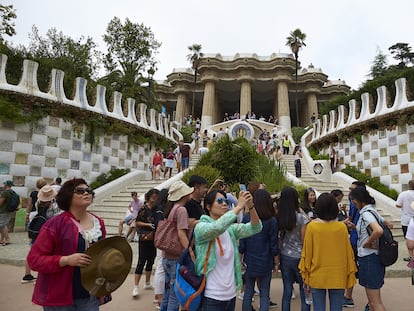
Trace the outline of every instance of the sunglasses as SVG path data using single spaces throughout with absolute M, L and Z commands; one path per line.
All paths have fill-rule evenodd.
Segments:
M 217 203 L 220 204 L 224 203 L 223 202 L 228 205 L 228 200 L 223 198 L 224 197 L 220 197 L 217 199 Z
M 73 193 L 83 195 L 86 191 L 86 193 L 91 194 L 92 194 L 93 196 L 94 192 L 91 188 L 85 188 L 79 187 L 74 189 Z

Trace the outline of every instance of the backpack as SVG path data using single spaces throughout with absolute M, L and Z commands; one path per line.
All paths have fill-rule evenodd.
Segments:
M 381 263 L 385 266 L 389 266 L 393 264 L 397 261 L 398 257 L 398 242 L 394 240 L 391 230 L 381 221 L 379 219 L 372 211 L 368 210 L 375 218 L 383 230 L 383 233 L 379 239 L 378 249 L 379 251 L 379 258 Z
M 197 311 L 201 303 L 206 283 L 206 277 L 205 275 L 207 270 L 208 258 L 210 252 L 212 241 L 210 241 L 206 255 L 203 271 L 203 274 L 197 275 L 195 271 L 195 267 L 190 254 L 190 250 L 193 234 L 192 235 L 189 242 L 189 247 L 182 252 L 176 266 L 176 278 L 174 284 L 174 289 L 177 299 L 183 310 L 192 311 Z
M 8 212 L 13 212 L 17 211 L 20 205 L 20 197 L 14 190 L 10 189 L 6 191 L 9 191 L 10 193 L 10 197 L 8 201 L 7 206 L 6 208 Z
M 47 220 L 46 213 L 38 213 L 30 222 L 27 229 L 29 238 L 33 240 L 34 241 L 37 237 L 39 235 L 41 227 L 45 224 Z

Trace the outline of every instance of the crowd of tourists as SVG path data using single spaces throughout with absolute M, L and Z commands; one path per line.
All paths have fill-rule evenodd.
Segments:
M 359 276 L 359 284 L 365 288 L 368 302 L 364 310 L 386 310 L 381 299 L 380 290 L 384 283 L 385 268 L 378 259 L 379 220 L 389 225 L 376 211 L 374 199 L 366 189 L 363 183 L 357 181 L 350 185 L 349 208 L 341 202 L 345 194 L 339 189 L 318 195 L 313 188 L 306 188 L 300 201 L 296 188 L 285 187 L 277 198 L 271 196 L 264 185 L 258 182 L 250 182 L 245 190 L 237 194 L 228 192 L 227 184 L 219 179 L 209 188 L 206 180 L 202 176 L 192 175 L 187 185 L 181 181 L 175 182 L 169 189 L 157 190 L 152 189 L 145 195 L 147 210 L 142 209 L 137 218 L 138 234 L 145 234 L 149 230 L 155 231 L 161 216 L 175 222 L 182 248 L 187 248 L 192 233 L 194 237 L 195 268 L 200 275 L 207 257 L 206 284 L 200 310 L 234 310 L 237 298 L 242 299 L 242 311 L 254 310 L 252 304 L 255 294 L 259 295 L 259 310 L 266 310 L 277 306 L 277 302 L 271 300 L 270 283 L 280 281 L 272 278 L 273 273 L 281 272 L 283 287 L 279 302 L 283 311 L 291 310 L 291 299 L 295 298 L 295 283 L 301 300 L 301 310 L 311 310 L 311 303 L 314 310 L 327 310 L 326 300 L 330 310 L 340 310 L 344 307 L 353 307 L 352 290 Z M 179 310 L 179 303 L 173 289 L 179 255 L 156 250 L 153 241 L 139 241 L 152 249 L 143 254 L 143 246 L 139 246 L 139 259 L 136 274 L 140 276 L 145 261 L 146 279 L 144 289 L 154 288 L 154 302 L 160 310 Z M 157 265 L 152 283 L 149 278 L 156 257 Z M 133 297 L 138 296 L 138 283 L 134 282 Z
M 143 202 L 137 198 L 137 193 L 132 191 L 131 214 L 120 222 L 118 231 L 122 234 L 123 225 L 133 222 L 139 239 L 138 254 L 132 296 L 139 296 L 141 277 L 145 269 L 144 290 L 154 290 L 155 308 L 171 311 L 180 308 L 174 288 L 179 254 L 155 249 L 154 235 L 161 220 L 166 218 L 176 226 L 177 238 L 183 249 L 190 246 L 195 256 L 195 269 L 198 274 L 205 272 L 206 281 L 200 310 L 234 310 L 237 298 L 242 299 L 242 311 L 251 311 L 255 293 L 259 295 L 259 310 L 267 310 L 281 304 L 281 310 L 291 310 L 291 299 L 295 297 L 295 288 L 297 283 L 302 310 L 310 310 L 311 303 L 316 311 L 329 309 L 334 311 L 355 306 L 352 297 L 353 288 L 357 280 L 365 289 L 368 302 L 364 310 L 385 310 L 380 291 L 384 283 L 385 269 L 378 256 L 378 239 L 383 232 L 379 222 L 391 225 L 376 212 L 375 201 L 362 182 L 357 181 L 350 185 L 349 208 L 342 203 L 343 193 L 339 188 L 319 195 L 312 187 L 306 189 L 301 200 L 295 187 L 285 187 L 278 196 L 271 196 L 263 183 L 251 182 L 237 194 L 229 192 L 228 186 L 223 180 L 216 180 L 210 187 L 202 176 L 192 175 L 187 183 L 176 181 L 167 189 L 151 189 L 145 193 Z M 38 272 L 32 301 L 48 310 L 98 310 L 102 300 L 95 290 L 97 284 L 89 286 L 81 271 L 93 263 L 93 252 L 88 252 L 95 244 L 105 240 L 106 230 L 102 218 L 86 210 L 93 201 L 94 194 L 84 179 L 72 179 L 65 182 L 58 191 L 39 180 L 35 211 L 48 217 L 32 241 L 32 246 L 27 257 L 27 268 Z M 404 208 L 404 220 L 414 212 L 412 204 L 405 205 L 414 191 L 414 181 L 410 181 L 409 188 L 397 201 L 397 207 Z M 278 297 L 269 291 L 271 282 L 281 282 L 271 276 L 279 271 L 282 277 L 283 292 L 279 294 L 280 301 L 271 301 L 270 296 Z M 414 222 L 411 217 L 404 229 L 410 256 L 404 260 L 412 261 Z M 93 273 L 103 273 L 104 265 L 119 263 L 109 257 Z M 125 249 L 120 246 L 107 252 L 125 253 Z M 110 293 L 115 287 L 108 285 L 102 293 Z M 192 234 L 194 244 L 188 245 Z M 155 273 L 151 281 L 154 264 Z M 118 280 L 118 287 L 124 280 Z

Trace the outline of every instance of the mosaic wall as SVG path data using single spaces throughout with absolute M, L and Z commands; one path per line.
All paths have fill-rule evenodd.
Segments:
M 358 143 L 355 139 L 335 146 L 338 151 L 339 162 L 341 165 L 341 169 L 346 165 L 354 166 L 358 168 L 367 175 L 374 177 L 380 177 L 381 182 L 400 192 L 406 190 L 408 185 L 408 181 L 414 178 L 414 139 L 414 125 L 396 127 L 394 130 L 379 130 L 374 134 L 362 136 L 362 143 Z
M 33 190 L 37 179 L 43 177 L 50 181 L 59 176 L 65 181 L 70 178 L 81 177 L 90 182 L 95 180 L 98 175 L 108 172 L 112 168 L 121 168 L 147 170 L 150 159 L 149 146 L 129 145 L 126 136 L 115 135 L 100 137 L 96 148 L 91 149 L 91 144 L 85 141 L 84 134 L 80 134 L 72 129 L 72 124 L 59 118 L 47 117 L 32 128 L 30 125 L 13 125 L 0 122 L 0 175 L 2 181 L 12 179 L 16 185 L 16 189 L 21 195 L 25 196 Z

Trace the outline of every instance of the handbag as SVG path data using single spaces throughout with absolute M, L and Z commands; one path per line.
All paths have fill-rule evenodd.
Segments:
M 176 272 L 176 278 L 174 284 L 174 289 L 177 299 L 182 307 L 183 310 L 192 311 L 197 311 L 201 303 L 206 283 L 206 274 L 208 262 L 208 257 L 210 253 L 211 247 L 213 241 L 210 241 L 206 255 L 202 275 L 197 275 L 195 271 L 195 267 L 192 259 L 190 253 L 191 242 L 193 238 L 193 233 L 189 243 L 189 247 L 183 251 L 177 263 Z
M 154 238 L 154 246 L 159 249 L 179 257 L 183 250 L 183 247 L 180 242 L 178 236 L 177 224 L 175 219 L 176 213 L 179 207 L 172 210 L 173 215 L 172 220 L 164 219 L 159 221 L 157 227 Z
M 140 233 L 138 234 L 139 238 L 139 241 L 150 241 L 154 240 L 154 231 L 149 231 L 151 232 L 144 233 Z

